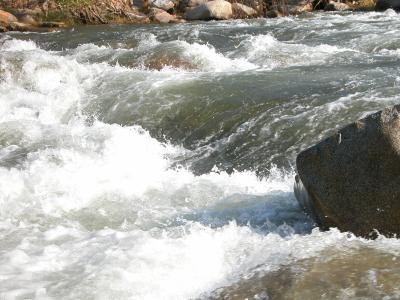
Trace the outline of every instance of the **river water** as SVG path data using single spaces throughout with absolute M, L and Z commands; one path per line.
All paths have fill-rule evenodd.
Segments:
M 400 299 L 400 239 L 381 237 L 375 240 L 365 240 L 337 230 L 320 231 L 298 206 L 293 193 L 296 154 L 342 126 L 370 112 L 398 103 L 400 91 L 400 18 L 393 10 L 382 13 L 314 14 L 297 17 L 172 25 L 122 26 L 87 26 L 51 33 L 8 33 L 0 37 L 0 299 Z

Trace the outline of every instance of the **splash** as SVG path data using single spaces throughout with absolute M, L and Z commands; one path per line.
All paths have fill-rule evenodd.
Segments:
M 321 298 L 321 291 L 311 285 L 316 280 L 323 280 L 329 295 L 358 295 L 361 286 L 367 285 L 363 295 L 396 296 L 396 290 L 390 285 L 380 284 L 380 275 L 396 278 L 396 260 L 392 265 L 387 262 L 398 256 L 398 240 L 381 237 L 374 241 L 369 241 L 332 229 L 326 233 L 314 228 L 311 220 L 300 210 L 292 192 L 294 170 L 282 167 L 291 155 L 349 119 L 398 100 L 397 52 L 397 42 L 377 46 L 378 38 L 362 43 L 359 31 L 367 29 L 379 37 L 382 22 L 390 27 L 396 18 L 389 13 L 365 15 L 320 14 L 309 18 L 289 18 L 235 22 L 221 22 L 140 28 L 122 27 L 103 32 L 103 43 L 86 28 L 79 29 L 82 35 L 72 42 L 70 32 L 52 33 L 51 38 L 64 47 L 57 47 L 48 43 L 48 36 L 29 33 L 2 37 L 0 44 L 0 268 L 0 298 L 11 299 L 184 299 L 209 298 L 227 291 L 239 291 L 250 297 L 260 278 L 286 285 L 288 293 L 311 291 L 305 299 Z M 352 271 L 343 267 L 342 261 L 361 261 L 364 251 L 374 255 L 367 267 Z M 274 291 L 270 284 L 258 293 L 264 298 Z M 315 276 L 315 270 L 332 270 L 331 276 Z M 278 282 L 288 274 L 301 274 L 292 281 Z M 212 166 L 206 171 L 193 165 L 205 161 Z M 252 171 L 251 164 L 267 171 L 263 176 Z M 150 61 L 166 62 L 159 68 L 151 68 Z M 358 281 L 343 282 L 334 278 L 362 278 Z M 224 36 L 215 38 L 215 31 L 224 30 Z M 278 166 L 271 167 L 270 159 L 275 159 Z M 385 263 L 385 271 L 375 261 Z M 397 34 L 395 29 L 386 36 Z

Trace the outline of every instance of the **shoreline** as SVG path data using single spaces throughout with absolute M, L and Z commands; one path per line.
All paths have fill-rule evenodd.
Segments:
M 112 25 L 125 24 L 157 24 L 182 23 L 196 21 L 240 19 L 271 18 L 301 14 L 316 11 L 372 11 L 376 8 L 374 0 L 361 0 L 357 2 L 353 1 L 348 3 L 329 0 L 297 1 L 278 0 L 281 2 L 270 0 L 234 0 L 230 1 L 220 0 L 154 0 L 150 3 L 146 0 L 111 0 L 103 1 L 94 5 L 91 0 L 52 0 L 32 2 L 25 4 L 17 0 L 8 0 L 0 8 L 0 32 L 15 31 L 37 31 L 42 32 L 59 30 L 77 25 L 89 25 L 108 24 Z

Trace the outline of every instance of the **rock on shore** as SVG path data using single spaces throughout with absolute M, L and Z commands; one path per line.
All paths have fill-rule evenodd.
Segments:
M 4 32 L 8 30 L 8 29 L 13 23 L 18 22 L 18 19 L 13 15 L 7 12 L 0 10 L 0 32 Z
M 18 20 L 15 16 L 5 11 L 1 11 L 0 9 L 0 23 L 7 25 L 13 22 L 17 22 Z
M 350 9 L 349 5 L 340 2 L 330 1 L 324 8 L 325 11 L 345 11 L 350 10 Z
M 24 13 L 20 13 L 15 16 L 7 11 L 0 10 L 0 32 L 13 31 L 38 31 L 40 32 L 51 31 L 57 28 L 63 28 L 67 25 L 63 22 L 53 22 L 49 21 L 39 22 L 34 19 L 31 15 Z
M 90 24 L 96 24 L 147 23 L 151 22 L 160 23 L 175 23 L 187 20 L 214 20 L 245 19 L 265 16 L 270 17 L 304 12 L 305 0 L 290 0 L 291 11 L 288 10 L 286 1 L 260 0 L 104 0 L 100 1 L 90 0 L 61 1 L 53 0 L 34 0 L 26 1 L 4 0 L 0 2 L 0 9 L 6 10 L 18 17 L 18 21 L 33 30 L 39 27 L 41 23 L 50 21 L 55 22 L 61 21 L 70 25 L 77 23 Z M 12 31 L 15 27 L 8 27 Z M 15 18 L 12 22 L 16 22 Z
M 254 9 L 253 8 L 243 4 L 239 3 L 233 3 L 232 6 L 233 14 L 236 19 L 243 19 L 255 17 L 258 15 L 258 12 Z
M 231 3 L 223 0 L 214 0 L 200 5 L 194 8 L 187 11 L 185 17 L 189 20 L 209 20 L 213 19 L 218 20 L 224 20 L 231 19 L 233 15 L 233 11 Z
M 295 186 L 295 193 L 301 205 L 315 220 L 318 225 L 324 229 L 331 227 L 337 227 L 343 231 L 349 231 L 362 236 L 368 236 L 372 231 L 377 230 L 384 235 L 400 234 L 400 104 L 372 114 L 345 127 L 326 139 L 299 154 L 296 161 L 298 173 Z
M 362 0 L 339 0 L 335 1 L 331 0 L 281 0 L 277 1 L 271 0 L 104 0 L 100 1 L 90 0 L 61 1 L 55 0 L 32 0 L 28 1 L 10 0 L 1 0 L 0 5 L 0 10 L 5 10 L 11 12 L 11 18 L 9 13 L 4 12 L 0 17 L 0 31 L 15 30 L 38 30 L 46 26 L 40 24 L 49 23 L 57 24 L 61 22 L 68 25 L 81 24 L 143 24 L 152 22 L 157 23 L 179 23 L 183 21 L 243 19 L 261 17 L 273 18 L 283 16 L 300 14 L 318 9 L 332 11 L 354 10 Z M 378 0 L 377 9 L 381 7 L 396 8 L 396 0 Z M 20 24 L 9 25 L 16 22 Z M 58 26 L 50 26 L 53 28 Z

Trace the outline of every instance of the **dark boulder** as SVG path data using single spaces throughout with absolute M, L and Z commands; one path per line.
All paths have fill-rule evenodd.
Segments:
M 300 204 L 314 219 L 321 228 L 337 227 L 343 231 L 350 231 L 357 235 L 368 236 L 376 230 L 385 235 L 400 234 L 400 105 L 372 114 L 345 127 L 326 139 L 299 154 L 296 161 L 298 173 L 295 185 L 295 194 Z
M 400 11 L 400 0 L 377 0 L 375 7 L 375 10 L 379 11 L 383 11 L 389 9 L 393 9 L 397 11 Z

